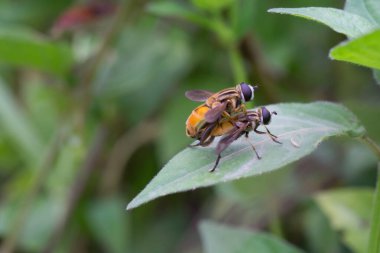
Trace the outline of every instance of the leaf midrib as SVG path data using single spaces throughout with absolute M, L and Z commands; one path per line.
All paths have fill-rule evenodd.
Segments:
M 214 163 L 210 163 L 191 171 L 189 171 L 183 175 L 182 175 L 176 179 L 164 184 L 161 184 L 157 187 L 148 188 L 149 184 L 145 190 L 150 190 L 150 191 L 154 190 L 159 192 L 162 188 L 165 188 L 172 184 L 174 184 L 182 180 L 190 175 L 192 175 L 201 170 L 205 170 L 206 168 L 211 166 Z M 311 128 L 304 128 L 298 129 L 278 135 L 278 137 L 281 137 L 289 135 L 299 131 L 315 130 L 317 132 L 321 131 L 332 130 L 332 132 L 338 130 L 337 128 L 329 127 L 325 127 L 323 128 L 317 128 L 319 129 Z M 243 148 L 229 154 L 225 156 L 220 160 L 223 161 L 227 161 L 231 159 L 231 157 L 236 155 L 250 148 L 250 146 L 248 146 Z M 270 141 L 268 140 L 270 139 L 264 139 L 259 142 L 255 143 L 258 145 L 263 144 Z M 160 193 L 154 196 L 157 197 L 165 195 L 165 193 L 160 194 Z M 203 187 L 208 185 L 206 184 L 205 184 L 201 186 Z M 146 196 L 145 192 L 142 196 Z M 145 201 L 139 203 L 143 203 L 147 201 L 146 199 Z M 180 191 L 176 191 L 174 192 L 178 192 Z

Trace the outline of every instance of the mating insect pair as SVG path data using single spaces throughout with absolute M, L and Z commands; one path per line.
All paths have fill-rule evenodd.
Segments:
M 247 111 L 244 103 L 253 100 L 254 96 L 254 92 L 257 87 L 244 83 L 240 83 L 234 88 L 228 88 L 214 94 L 210 92 L 202 90 L 195 90 L 186 92 L 186 97 L 194 101 L 204 101 L 204 103 L 193 110 L 186 122 L 186 132 L 188 136 L 196 139 L 200 142 L 192 146 L 207 146 L 212 143 L 216 136 L 223 136 L 219 141 L 216 148 L 217 158 L 213 167 L 210 172 L 215 170 L 221 158 L 221 153 L 235 140 L 244 135 L 248 137 L 250 130 L 258 134 L 267 134 L 275 142 L 280 143 L 275 135 L 271 134 L 266 126 L 270 123 L 272 114 L 276 114 L 276 112 L 269 112 L 264 106 L 255 111 Z M 261 125 L 265 126 L 266 132 L 262 132 L 256 129 Z M 251 145 L 258 159 L 261 158 L 252 144 Z

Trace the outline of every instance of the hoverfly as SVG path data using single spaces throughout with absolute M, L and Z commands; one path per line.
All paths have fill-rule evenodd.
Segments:
M 193 138 L 199 139 L 202 133 L 200 131 L 206 123 L 215 124 L 222 118 L 228 120 L 232 114 L 242 111 L 247 111 L 243 103 L 253 100 L 254 96 L 254 91 L 257 87 L 242 82 L 233 88 L 228 88 L 215 93 L 204 90 L 196 90 L 186 91 L 185 96 L 190 100 L 204 103 L 192 111 L 186 122 L 186 135 Z M 213 141 L 208 139 L 207 142 L 202 142 L 201 145 L 208 145 Z
M 238 114 L 234 120 L 229 121 L 232 125 L 231 129 L 227 132 L 222 135 L 224 135 L 219 141 L 216 147 L 217 158 L 213 167 L 210 172 L 214 171 L 218 165 L 221 158 L 221 154 L 231 143 L 239 138 L 244 135 L 247 139 L 250 131 L 252 131 L 258 134 L 266 134 L 270 137 L 272 141 L 281 144 L 277 139 L 279 138 L 272 134 L 266 126 L 270 123 L 272 115 L 278 115 L 275 111 L 270 112 L 266 107 L 262 107 L 255 111 L 246 111 L 248 112 Z M 254 146 L 251 143 L 251 146 L 256 155 L 258 159 L 261 159 Z M 266 132 L 262 132 L 257 129 L 260 125 L 264 126 Z M 205 132 L 210 130 L 210 135 L 212 135 L 214 130 L 218 129 L 219 125 L 215 125 L 216 128 L 211 130 L 206 129 Z
M 220 117 L 220 119 L 213 122 L 205 122 L 205 115 L 212 109 L 207 106 L 203 104 L 194 109 L 186 122 L 186 134 L 191 137 L 196 139 L 200 142 L 191 146 L 208 146 L 213 141 L 216 136 L 220 136 L 226 133 L 234 127 L 232 122 L 235 116 L 235 112 L 227 115 L 230 115 L 227 117 Z M 241 112 L 245 112 L 246 110 L 243 104 L 239 107 Z

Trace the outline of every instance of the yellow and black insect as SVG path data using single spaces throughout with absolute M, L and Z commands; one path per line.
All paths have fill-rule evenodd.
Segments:
M 266 134 L 270 137 L 272 141 L 280 144 L 282 143 L 278 141 L 278 137 L 272 134 L 266 126 L 271 122 L 271 118 L 273 114 L 277 115 L 276 111 L 270 112 L 266 107 L 262 107 L 254 111 L 249 111 L 238 114 L 235 118 L 231 118 L 229 122 L 231 122 L 232 126 L 230 130 L 223 135 L 217 144 L 216 149 L 217 158 L 213 167 L 210 172 L 214 171 L 218 165 L 221 158 L 221 154 L 231 143 L 239 138 L 244 135 L 247 139 L 251 131 L 258 134 Z M 254 146 L 251 143 L 251 146 L 256 155 L 258 159 L 261 159 Z M 256 129 L 260 126 L 264 126 L 266 132 L 263 132 Z M 209 133 L 212 135 L 214 129 Z M 218 128 L 218 124 L 214 127 Z
M 185 92 L 186 97 L 193 101 L 204 102 L 204 103 L 193 110 L 186 122 L 186 134 L 190 137 L 200 140 L 200 146 L 208 146 L 214 140 L 211 138 L 201 138 L 204 134 L 205 126 L 218 125 L 213 134 L 209 133 L 210 129 L 207 128 L 206 136 L 218 136 L 217 132 L 223 133 L 232 128 L 232 124 L 228 120 L 238 113 L 247 111 L 244 103 L 253 100 L 254 96 L 254 92 L 257 87 L 245 83 L 241 83 L 232 88 L 228 88 L 215 93 L 204 90 L 194 90 Z

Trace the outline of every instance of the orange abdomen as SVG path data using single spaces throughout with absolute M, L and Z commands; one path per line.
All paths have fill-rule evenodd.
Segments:
M 218 125 L 212 130 L 211 135 L 212 136 L 220 136 L 225 134 L 232 130 L 234 126 L 230 121 L 224 121 L 226 122 L 218 123 Z
M 204 125 L 205 121 L 205 115 L 210 109 L 209 107 L 204 104 L 201 105 L 194 109 L 188 118 L 186 122 L 186 135 L 194 138 L 197 134 L 199 129 Z

